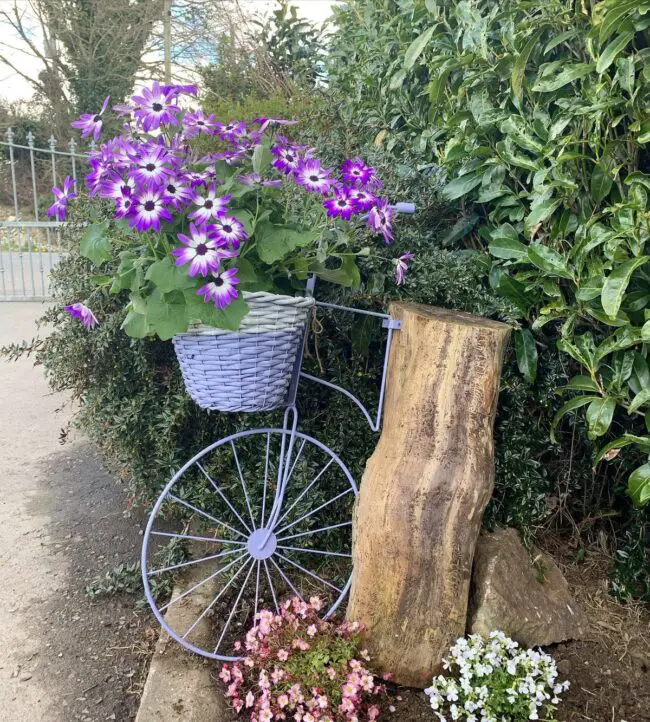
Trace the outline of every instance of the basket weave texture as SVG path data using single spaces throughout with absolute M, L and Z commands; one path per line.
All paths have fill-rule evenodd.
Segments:
M 187 332 L 174 337 L 173 342 L 180 365 L 186 389 L 193 400 L 204 409 L 224 411 L 267 411 L 283 406 L 286 400 L 307 320 L 315 299 L 307 297 L 293 297 L 262 292 L 251 293 L 243 292 L 250 310 L 244 318 L 238 331 L 234 332 L 198 324 Z

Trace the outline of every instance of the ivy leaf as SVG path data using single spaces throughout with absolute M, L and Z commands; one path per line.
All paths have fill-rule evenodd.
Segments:
M 108 239 L 107 234 L 109 223 L 108 221 L 103 221 L 89 226 L 84 232 L 81 238 L 80 245 L 80 254 L 84 257 L 89 259 L 94 265 L 99 267 L 105 262 L 110 260 L 113 256 L 110 243 Z
M 404 67 L 406 71 L 411 69 L 430 41 L 437 26 L 432 26 L 426 30 L 414 40 L 406 50 L 404 58 Z
M 532 333 L 529 329 L 519 329 L 514 336 L 516 354 L 518 367 L 524 378 L 530 384 L 534 383 L 537 371 L 537 362 L 538 356 L 534 337 Z
M 597 399 L 591 402 L 586 413 L 586 418 L 588 426 L 588 438 L 593 440 L 605 434 L 610 426 L 616 406 L 616 399 L 609 397 Z
M 650 464 L 646 463 L 633 471 L 628 479 L 628 493 L 636 506 L 640 507 L 646 505 L 650 499 Z
M 601 301 L 603 308 L 610 318 L 615 318 L 618 312 L 626 290 L 633 272 L 639 267 L 643 265 L 650 260 L 650 256 L 642 256 L 637 258 L 631 259 L 622 263 L 611 272 L 605 281 L 601 294 Z
M 556 428 L 563 417 L 570 412 L 595 401 L 601 400 L 601 397 L 588 395 L 590 396 L 578 396 L 571 399 L 562 405 L 554 417 L 551 426 L 550 434 L 552 441 L 556 442 L 555 432 Z

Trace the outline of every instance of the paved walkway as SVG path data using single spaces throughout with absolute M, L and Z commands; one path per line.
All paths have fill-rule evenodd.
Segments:
M 136 560 L 141 520 L 123 518 L 124 492 L 103 468 L 94 447 L 78 435 L 61 447 L 59 436 L 72 412 L 64 394 L 51 394 L 42 372 L 28 357 L 11 364 L 0 357 L 0 719 L 4 722 L 58 722 L 132 719 L 137 700 L 135 693 L 129 700 L 127 693 L 139 677 L 138 656 L 131 648 L 142 620 L 133 613 L 134 598 L 90 601 L 83 591 L 86 583 L 118 562 Z M 43 311 L 41 303 L 0 303 L 0 346 L 36 335 L 35 321 Z

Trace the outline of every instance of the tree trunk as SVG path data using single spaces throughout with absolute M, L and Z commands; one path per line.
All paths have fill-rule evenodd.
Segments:
M 470 578 L 474 551 L 484 509 L 492 493 L 494 478 L 494 448 L 492 435 L 503 355 L 511 331 L 507 325 L 467 314 L 415 304 L 395 303 L 390 314 L 402 322 L 402 328 L 395 334 L 389 362 L 384 425 L 380 440 L 366 467 L 355 511 L 353 557 L 355 568 L 347 619 L 360 621 L 365 627 L 364 640 L 382 671 L 393 673 L 396 682 L 410 686 L 427 687 L 453 641 L 465 633 Z

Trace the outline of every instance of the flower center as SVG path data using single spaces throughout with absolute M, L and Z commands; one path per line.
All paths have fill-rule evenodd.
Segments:
M 172 194 L 172 195 L 176 193 L 176 188 L 173 184 L 169 184 L 167 187 L 167 189 L 168 193 Z
M 309 175 L 309 180 L 313 182 L 316 182 L 320 180 L 319 176 L 315 175 L 311 175 L 310 177 Z
M 101 122 L 102 120 L 101 115 L 98 114 L 93 117 L 93 122 L 96 123 Z
M 163 110 L 163 106 L 161 103 L 155 102 L 157 103 L 153 103 L 152 108 L 153 111 L 158 113 L 162 111 Z
M 200 243 L 196 248 L 196 254 L 202 256 L 203 256 L 207 253 L 208 249 L 207 245 L 203 243 Z
M 145 211 L 149 211 L 150 212 L 154 210 L 155 208 L 155 202 L 151 200 L 149 200 L 145 202 L 144 207 Z
M 204 121 L 199 120 L 198 122 L 197 120 L 197 125 L 201 126 L 205 125 Z
M 212 209 L 213 205 L 214 205 L 213 201 L 208 199 L 208 200 L 205 201 L 204 206 L 207 209 Z
M 146 164 L 145 168 L 148 172 L 152 172 L 156 169 L 156 165 L 153 163 L 150 163 Z
M 225 284 L 222 278 L 220 277 L 216 277 L 214 281 L 214 284 L 218 287 L 219 287 Z
M 289 162 L 293 162 L 295 158 L 296 157 L 291 154 L 286 154 L 286 160 Z
M 222 227 L 224 232 L 227 233 L 231 233 L 233 229 L 231 225 L 226 225 Z
M 343 200 L 339 200 L 338 202 L 338 206 L 342 208 L 345 208 L 347 205 L 347 201 Z

